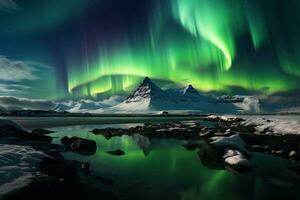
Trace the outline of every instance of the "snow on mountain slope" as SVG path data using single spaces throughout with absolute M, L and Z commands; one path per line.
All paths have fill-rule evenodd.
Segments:
M 125 101 L 118 105 L 112 107 L 111 111 L 120 112 L 144 112 L 166 110 L 170 110 L 174 111 L 179 110 L 194 110 L 204 112 L 214 112 L 221 113 L 232 112 L 230 113 L 237 112 L 240 110 L 247 109 L 252 106 L 251 101 L 246 103 L 242 101 L 233 103 L 229 102 L 223 103 L 215 103 L 216 101 L 214 98 L 200 94 L 192 85 L 187 86 L 183 91 L 171 90 L 163 90 L 161 89 L 147 77 L 146 77 L 139 87 L 131 94 L 128 97 Z
M 61 112 L 65 111 L 73 113 L 89 113 L 98 112 L 106 108 L 107 108 L 111 107 L 120 103 L 124 98 L 120 96 L 113 96 L 108 99 L 107 99 L 100 101 L 88 100 L 70 101 L 60 102 L 56 104 L 56 105 L 53 109 L 54 111 Z
M 162 110 L 171 111 L 194 111 L 206 113 L 226 113 L 249 112 L 259 112 L 260 104 L 258 98 L 250 96 L 222 96 L 217 99 L 211 96 L 200 94 L 191 84 L 182 90 L 170 89 L 164 90 L 157 86 L 150 78 L 146 77 L 143 81 L 126 99 L 117 97 L 112 97 L 106 100 L 99 101 L 89 100 L 69 101 L 57 103 L 54 109 L 56 111 L 66 111 L 74 113 L 140 113 L 162 111 Z
M 156 99 L 165 100 L 168 98 L 167 96 L 161 88 L 160 88 L 151 81 L 150 78 L 146 77 L 139 87 L 132 93 L 128 96 L 125 102 L 127 103 L 131 103 L 136 102 L 143 101 L 147 99 Z

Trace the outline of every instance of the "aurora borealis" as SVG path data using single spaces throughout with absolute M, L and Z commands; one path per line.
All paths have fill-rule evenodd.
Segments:
M 175 86 L 179 88 L 191 84 L 198 89 L 206 92 L 215 91 L 227 93 L 232 93 L 232 88 L 238 88 L 248 91 L 269 94 L 300 89 L 300 51 L 299 42 L 300 28 L 299 0 L 275 0 L 271 3 L 267 0 L 150 0 L 146 1 L 132 0 L 125 1 L 119 0 L 63 0 L 59 1 L 51 0 L 46 1 L 30 0 L 4 0 L 0 5 L 0 24 L 2 28 L 0 32 L 0 55 L 16 60 L 34 61 L 48 67 L 40 67 L 37 71 L 40 78 L 35 80 L 22 80 L 20 83 L 35 89 L 24 95 L 42 98 L 87 97 L 99 97 L 127 93 L 134 88 L 146 76 L 156 80 L 163 87 Z M 4 85 L 8 81 L 0 79 Z

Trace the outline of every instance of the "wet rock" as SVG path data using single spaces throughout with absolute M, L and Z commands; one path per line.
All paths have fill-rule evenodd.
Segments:
M 125 152 L 119 149 L 118 150 L 108 151 L 106 152 L 108 153 L 115 156 L 120 156 L 125 155 Z
M 31 131 L 32 134 L 37 135 L 45 135 L 49 134 L 54 133 L 54 131 L 43 129 L 35 129 Z
M 222 159 L 222 157 L 218 151 L 210 145 L 206 143 L 201 143 L 199 146 L 198 156 L 202 164 L 208 168 L 209 169 L 224 169 L 224 163 Z
M 221 150 L 228 149 L 234 149 L 238 150 L 247 156 L 251 156 L 251 152 L 248 150 L 247 145 L 241 137 L 237 134 L 238 135 L 233 135 L 229 137 L 214 137 L 210 138 L 210 144 L 217 148 Z
M 91 131 L 91 132 L 96 135 L 98 135 L 102 133 L 102 130 L 97 128 L 96 128 Z
M 80 154 L 85 155 L 91 155 L 95 154 L 96 150 L 97 150 L 97 146 L 95 141 L 81 138 L 75 137 L 70 138 L 68 137 L 64 137 L 61 139 L 61 143 L 64 144 L 67 149 Z
M 89 168 L 90 170 L 90 163 L 86 162 L 83 162 L 81 165 L 81 167 L 82 171 L 86 173 L 90 173 Z
M 267 152 L 271 151 L 270 147 L 268 146 L 254 145 L 250 146 L 249 145 L 249 149 L 252 151 L 261 152 Z
M 299 160 L 300 159 L 300 155 L 299 152 L 298 152 L 294 150 L 293 150 L 289 153 L 288 157 L 289 155 L 289 158 L 296 160 Z
M 283 156 L 283 152 L 284 154 L 283 150 L 272 150 L 271 153 L 278 156 Z
M 85 140 L 79 139 L 81 140 L 77 140 L 70 145 L 70 149 L 74 152 L 76 152 L 85 155 L 91 155 L 95 154 L 97 148 L 96 143 L 97 142 L 89 140 Z
M 182 146 L 189 151 L 193 151 L 197 149 L 199 145 L 200 144 L 183 144 Z
M 250 163 L 242 153 L 236 150 L 228 149 L 225 152 L 224 156 L 223 154 L 224 161 L 228 167 L 232 170 L 236 172 L 242 172 L 251 170 L 252 168 Z
M 131 133 L 129 129 L 110 128 L 100 129 L 96 129 L 98 128 L 94 129 L 91 132 L 96 135 L 102 135 L 107 139 L 111 139 L 112 137 L 125 135 L 129 135 Z
M 21 140 L 29 140 L 36 141 L 49 142 L 49 144 L 52 140 L 52 138 L 48 136 L 39 135 L 35 135 L 29 132 L 22 127 L 18 124 L 10 120 L 4 119 L 0 119 L 0 137 L 3 138 Z

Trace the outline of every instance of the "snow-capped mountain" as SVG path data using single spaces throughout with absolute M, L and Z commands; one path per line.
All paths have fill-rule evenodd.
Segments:
M 52 110 L 59 112 L 63 112 L 65 111 L 73 113 L 98 113 L 103 112 L 103 110 L 111 107 L 118 104 L 124 100 L 124 97 L 120 96 L 113 96 L 108 99 L 103 100 L 99 101 L 84 99 L 76 101 L 71 101 L 73 100 L 68 101 L 58 102 L 56 104 Z
M 147 76 L 137 89 L 128 96 L 125 102 L 128 103 L 130 103 L 142 101 L 149 99 L 156 99 L 165 100 L 167 97 L 164 91 L 160 88 L 154 83 L 150 80 Z
M 183 89 L 171 89 L 163 90 L 153 82 L 150 78 L 146 77 L 140 85 L 126 98 L 117 96 L 113 96 L 108 99 L 100 101 L 90 100 L 67 101 L 61 102 L 57 102 L 53 110 L 56 111 L 61 112 L 65 111 L 73 113 L 139 113 L 162 111 L 196 112 L 211 113 L 226 113 L 249 112 L 258 112 L 260 108 L 260 102 L 257 97 L 249 96 L 222 96 L 218 98 L 200 93 L 191 85 L 189 85 Z
M 88 112 L 92 110 L 96 110 L 102 108 L 109 107 L 108 105 L 98 102 L 91 100 L 80 100 L 78 101 L 70 101 L 58 103 L 57 104 L 54 108 L 53 110 L 59 112 L 61 112 L 65 111 L 77 113 L 78 112 Z
M 188 97 L 197 97 L 199 96 L 199 92 L 191 85 L 188 85 L 183 91 L 183 96 Z
M 111 108 L 115 111 L 134 112 L 139 112 L 156 111 L 167 110 L 171 111 L 180 110 L 189 110 L 205 112 L 230 113 L 245 111 L 246 112 L 251 112 L 255 111 L 260 108 L 254 107 L 259 105 L 254 97 L 246 97 L 240 96 L 233 99 L 223 97 L 216 100 L 216 99 L 210 96 L 204 95 L 199 93 L 192 85 L 188 85 L 187 87 L 182 90 L 177 90 L 171 89 L 167 90 L 163 90 L 156 85 L 150 78 L 146 77 L 144 80 L 136 90 L 128 96 L 126 100 L 120 104 Z

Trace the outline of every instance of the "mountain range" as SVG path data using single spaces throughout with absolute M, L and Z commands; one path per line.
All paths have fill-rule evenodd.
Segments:
M 257 96 L 243 96 L 239 95 L 231 96 L 226 95 L 218 96 L 212 94 L 208 94 L 197 91 L 191 84 L 182 89 L 162 89 L 149 78 L 147 76 L 136 89 L 126 97 L 122 96 L 112 96 L 108 99 L 102 100 L 83 99 L 79 100 L 56 101 L 40 100 L 25 99 L 13 97 L 0 97 L 0 112 L 3 112 L 15 110 L 46 110 L 59 112 L 82 113 L 142 113 L 165 112 L 176 112 L 181 113 L 185 112 L 198 113 L 253 113 L 260 112 L 262 110 L 262 102 L 270 107 L 273 107 L 272 104 L 266 104 L 266 100 L 262 101 Z
M 194 111 L 206 113 L 210 112 L 217 113 L 225 113 L 248 112 L 259 112 L 260 107 L 258 98 L 251 96 L 222 96 L 218 98 L 209 95 L 205 95 L 198 92 L 192 85 L 188 85 L 188 86 L 181 90 L 176 89 L 172 89 L 164 90 L 158 87 L 150 78 L 146 77 L 136 90 L 135 90 L 127 97 L 125 101 L 109 109 L 116 111 L 137 112 L 158 111 Z

